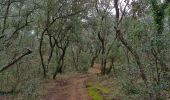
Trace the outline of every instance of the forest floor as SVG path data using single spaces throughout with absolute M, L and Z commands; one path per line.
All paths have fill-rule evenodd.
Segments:
M 53 82 L 49 82 L 48 87 L 46 91 L 47 94 L 44 96 L 43 96 L 41 100 L 91 100 L 86 90 L 85 82 L 88 78 L 88 75 L 86 74 L 78 74 L 65 78 L 57 77 Z
M 86 74 L 78 73 L 73 75 L 67 76 L 69 75 L 63 76 L 65 75 L 58 75 L 55 80 L 53 80 L 49 81 L 47 86 L 46 92 L 44 96 L 42 96 L 41 100 L 92 100 L 90 96 L 88 94 L 86 86 L 86 81 L 90 78 L 99 73 L 100 73 L 99 68 L 97 64 L 94 64 L 96 65 L 92 68 L 90 68 L 88 73 Z
M 38 100 L 92 100 L 88 94 L 86 86 L 86 80 L 90 77 L 89 74 L 75 73 L 77 74 L 65 75 L 58 75 L 55 80 L 46 80 L 43 85 L 44 85 L 44 86 L 41 91 L 40 96 Z M 9 98 L 5 96 L 0 96 L 0 100 L 13 100 L 13 98 Z
M 94 64 L 93 68 L 90 68 L 87 73 L 73 73 L 61 74 L 57 75 L 56 79 L 55 80 L 49 79 L 44 80 L 41 84 L 41 85 L 37 87 L 38 92 L 37 95 L 38 97 L 34 100 L 120 100 L 118 99 L 114 99 L 111 97 L 112 99 L 108 99 L 109 95 L 114 95 L 112 94 L 108 94 L 111 93 L 109 92 L 114 93 L 110 91 L 110 87 L 113 86 L 112 81 L 106 79 L 109 79 L 104 77 L 103 78 L 98 77 L 98 74 L 100 74 L 100 65 L 98 64 Z M 1 96 L 0 95 L 0 100 L 15 100 L 15 98 L 9 98 Z M 116 93 L 115 89 L 112 90 Z M 120 93 L 118 90 L 118 94 Z M 28 100 L 32 100 L 30 99 L 28 98 Z

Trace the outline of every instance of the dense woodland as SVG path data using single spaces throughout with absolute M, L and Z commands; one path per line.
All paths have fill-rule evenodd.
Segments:
M 88 70 L 96 64 L 100 64 L 100 73 L 95 76 L 99 78 L 103 77 L 110 80 L 105 82 L 116 82 L 116 86 L 111 86 L 108 88 L 119 87 L 121 91 L 118 95 L 121 100 L 168 100 L 170 97 L 170 0 L 0 0 L 0 96 L 9 96 L 13 98 L 21 98 L 18 100 L 37 100 L 39 88 L 43 83 L 43 81 L 48 79 L 53 80 L 60 74 L 75 73 L 88 73 Z M 114 92 L 110 94 L 114 95 Z M 116 100 L 120 99 L 112 99 Z

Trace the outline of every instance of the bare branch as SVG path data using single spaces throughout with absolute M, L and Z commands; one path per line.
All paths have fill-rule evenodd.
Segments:
M 32 50 L 28 49 L 27 48 L 27 52 L 19 56 L 14 60 L 8 64 L 1 68 L 3 69 L 0 70 L 0 74 L 1 73 L 7 69 L 20 60 L 27 55 L 31 54 L 32 52 Z
M 6 28 L 6 24 L 8 16 L 11 3 L 11 0 L 8 0 L 8 3 L 5 14 L 3 25 L 2 32 L 1 34 L 4 34 Z

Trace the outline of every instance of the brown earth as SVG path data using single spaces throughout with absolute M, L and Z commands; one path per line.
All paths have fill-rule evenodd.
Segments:
M 7 100 L 7 98 L 0 96 L 0 100 Z
M 89 96 L 87 92 L 85 83 L 87 79 L 88 79 L 94 75 L 99 74 L 100 72 L 100 65 L 98 64 L 94 64 L 93 68 L 90 68 L 88 72 L 88 74 L 76 74 L 72 76 L 70 76 L 64 79 L 65 78 L 61 78 L 61 76 L 58 76 L 54 82 L 50 82 L 51 86 L 50 87 L 47 91 L 47 94 L 40 100 L 92 100 Z M 54 84 L 51 84 L 52 83 Z
M 86 74 L 78 74 L 74 75 L 64 79 L 62 79 L 58 77 L 57 78 L 59 79 L 57 79 L 52 82 L 50 82 L 49 87 L 51 88 L 48 88 L 47 93 L 45 96 L 43 96 L 41 100 L 91 100 L 89 96 L 88 95 L 87 90 L 86 92 L 85 82 L 88 78 L 88 75 Z

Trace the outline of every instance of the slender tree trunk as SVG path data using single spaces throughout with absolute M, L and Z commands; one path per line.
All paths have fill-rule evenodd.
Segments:
M 92 68 L 93 67 L 96 60 L 98 56 L 99 55 L 96 55 L 92 58 L 90 67 Z
M 144 70 L 144 66 L 142 64 L 140 60 L 140 58 L 136 51 L 131 47 L 131 44 L 130 46 L 124 38 L 121 32 L 121 31 L 116 29 L 117 38 L 121 41 L 122 44 L 126 47 L 128 51 L 130 51 L 133 56 L 134 56 L 136 63 L 139 67 L 140 73 L 140 75 L 143 80 L 147 90 L 150 96 L 150 98 L 154 99 L 153 98 L 153 95 L 149 87 L 147 78 Z
M 100 41 L 102 46 L 101 51 L 102 57 L 101 61 L 102 59 L 101 66 L 101 74 L 105 75 L 106 73 L 106 67 L 107 59 L 105 57 L 105 42 L 104 37 L 101 36 L 100 31 L 98 34 L 98 37 Z
M 111 74 L 109 73 L 111 72 L 114 65 L 114 58 L 111 58 L 111 63 L 109 68 L 107 72 L 107 74 Z M 115 74 L 115 71 L 114 72 Z
M 64 59 L 66 52 L 67 49 L 69 44 L 69 43 L 68 39 L 63 47 L 59 46 L 59 45 L 56 39 L 54 38 L 55 39 L 55 43 L 57 47 L 61 49 L 62 53 L 58 61 L 58 65 L 55 72 L 53 76 L 53 79 L 55 79 L 55 78 L 58 73 L 62 73 L 63 72 L 64 60 Z
M 48 73 L 49 65 L 53 56 L 54 49 L 55 47 L 55 42 L 53 45 L 52 40 L 52 39 L 49 35 L 50 48 L 50 50 L 48 58 L 48 63 L 46 69 Z
M 39 48 L 39 52 L 41 61 L 41 66 L 42 64 L 44 78 L 46 78 L 46 67 L 45 67 L 43 55 L 42 50 L 43 39 L 44 37 L 45 31 L 45 29 L 43 33 L 42 31 L 40 42 Z
M 78 71 L 78 57 L 79 59 L 78 54 L 76 54 L 72 49 L 72 54 L 74 66 L 75 66 L 75 70 Z
M 118 6 L 118 4 L 119 0 L 114 0 L 114 4 L 116 15 L 116 27 L 115 25 L 116 35 L 117 39 L 125 46 L 127 50 L 131 52 L 131 53 L 134 57 L 137 65 L 138 65 L 140 71 L 140 75 L 142 79 L 143 80 L 147 91 L 149 95 L 151 100 L 153 99 L 153 94 L 149 87 L 148 81 L 144 70 L 144 66 L 142 64 L 140 60 L 140 58 L 136 51 L 134 50 L 130 44 L 128 44 L 128 43 L 124 38 L 122 33 L 120 29 L 118 29 L 119 27 L 120 22 L 122 21 L 123 15 L 122 15 L 120 20 L 119 4 Z
M 63 72 L 64 60 L 66 49 L 62 51 L 62 54 L 59 59 L 58 64 L 58 65 L 55 72 L 53 76 L 53 79 L 55 79 L 55 78 L 58 73 L 62 73 Z

